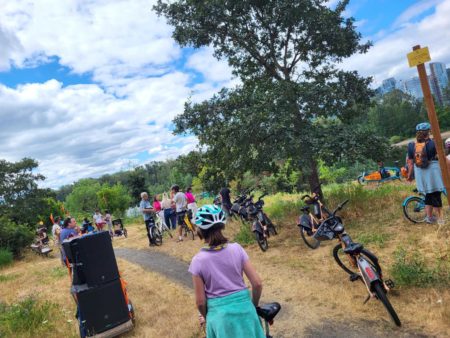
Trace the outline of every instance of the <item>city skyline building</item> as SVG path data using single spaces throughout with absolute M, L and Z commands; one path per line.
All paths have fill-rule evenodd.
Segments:
M 450 98 L 445 98 L 445 89 L 449 86 L 450 72 L 450 68 L 447 69 L 445 64 L 440 62 L 433 62 L 429 64 L 428 79 L 431 91 L 438 104 L 442 105 L 448 103 Z M 418 99 L 422 99 L 423 95 L 421 87 L 419 76 L 415 76 L 411 78 L 404 80 L 391 77 L 383 80 L 381 85 L 376 89 L 376 93 L 383 95 L 392 91 L 395 89 L 402 91 Z
M 429 64 L 430 72 L 430 77 L 429 81 L 433 90 L 433 94 L 440 105 L 443 105 L 445 99 L 444 96 L 444 89 L 447 88 L 449 81 L 448 79 L 446 67 L 444 63 L 437 62 L 433 62 Z

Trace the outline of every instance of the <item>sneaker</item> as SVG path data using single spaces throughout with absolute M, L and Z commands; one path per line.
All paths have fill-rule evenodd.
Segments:
M 433 224 L 436 223 L 436 219 L 437 221 L 436 217 L 432 216 L 433 217 L 427 217 L 425 218 L 425 222 L 429 224 Z
M 440 226 L 442 226 L 446 224 L 445 218 L 444 220 L 443 218 L 438 220 L 437 219 L 437 224 Z

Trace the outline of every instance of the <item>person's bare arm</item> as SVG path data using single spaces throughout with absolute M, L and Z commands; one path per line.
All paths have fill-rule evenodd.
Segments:
M 407 179 L 408 181 L 412 181 L 412 176 L 414 168 L 414 165 L 413 160 L 408 158 L 407 160 L 408 168 L 408 175 Z
M 195 295 L 196 305 L 198 310 L 203 317 L 206 318 L 207 307 L 206 306 L 206 297 L 204 289 L 204 283 L 201 277 L 193 275 L 192 278 L 193 278 L 193 282 Z
M 254 305 L 257 307 L 262 293 L 262 281 L 260 277 L 251 263 L 248 259 L 244 264 L 244 272 L 251 284 L 252 288 L 252 300 Z

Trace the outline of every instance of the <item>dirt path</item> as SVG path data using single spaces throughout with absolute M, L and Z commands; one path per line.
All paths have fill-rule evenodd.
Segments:
M 379 338 L 388 336 L 395 337 L 402 337 L 421 338 L 430 336 L 392 328 L 380 328 L 380 321 L 372 320 L 366 320 L 338 322 L 339 321 L 324 319 L 328 317 L 325 310 L 321 324 L 316 324 L 309 326 L 304 324 L 299 326 L 306 326 L 306 330 L 299 327 L 297 332 L 280 332 L 275 325 L 273 334 L 278 338 L 285 337 L 309 337 L 326 338 L 330 337 L 339 338 L 351 338 L 368 337 Z M 192 282 L 190 274 L 188 272 L 188 263 L 182 261 L 167 254 L 158 251 L 127 248 L 115 248 L 116 256 L 141 266 L 147 270 L 159 273 L 188 288 L 192 289 Z M 277 318 L 280 326 L 285 321 L 295 320 L 300 321 L 304 320 L 306 316 L 302 318 L 294 318 L 289 314 L 292 304 L 282 304 L 282 310 Z
M 129 262 L 137 264 L 148 270 L 159 273 L 180 284 L 188 288 L 192 288 L 192 278 L 188 271 L 188 264 L 167 254 L 161 252 L 146 250 L 140 250 L 128 248 L 116 248 L 115 251 L 116 256 L 128 260 Z

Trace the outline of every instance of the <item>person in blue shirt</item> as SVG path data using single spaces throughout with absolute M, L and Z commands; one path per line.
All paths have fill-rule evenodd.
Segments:
M 155 245 L 155 240 L 151 237 L 150 232 L 150 227 L 155 226 L 155 222 L 153 218 L 152 214 L 154 210 L 149 200 L 149 196 L 146 192 L 142 192 L 141 195 L 140 210 L 143 216 L 146 228 L 147 235 L 149 242 L 149 246 Z
M 63 227 L 60 234 L 60 240 L 61 244 L 64 240 L 80 235 L 80 229 L 77 225 L 75 218 L 71 217 L 69 217 L 64 220 Z M 62 258 L 65 263 L 66 258 L 63 247 L 61 251 L 63 256 Z

